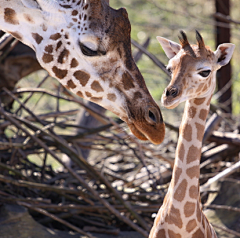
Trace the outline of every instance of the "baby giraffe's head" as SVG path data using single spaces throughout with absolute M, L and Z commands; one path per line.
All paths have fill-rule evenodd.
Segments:
M 197 45 L 190 45 L 186 35 L 182 30 L 179 37 L 180 44 L 158 36 L 157 39 L 161 45 L 167 56 L 170 59 L 167 68 L 171 74 L 171 81 L 165 90 L 162 97 L 162 102 L 163 106 L 170 109 L 178 106 L 181 102 L 195 98 L 203 98 L 213 93 L 216 83 L 216 71 L 229 62 L 232 56 L 235 47 L 236 46 L 230 43 L 225 43 L 218 46 L 217 50 L 214 53 L 209 47 L 205 46 L 202 36 L 196 30 Z

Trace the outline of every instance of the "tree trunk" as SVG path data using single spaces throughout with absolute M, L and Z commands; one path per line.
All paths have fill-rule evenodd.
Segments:
M 219 98 L 219 104 L 220 102 L 222 108 L 227 112 L 231 113 L 232 111 L 232 95 L 231 84 L 228 84 L 231 80 L 231 65 L 229 62 L 229 64 L 219 70 L 217 74 L 217 79 L 218 91 L 221 91 L 227 83 L 229 86 L 228 88 Z M 218 44 L 226 43 L 230 42 L 230 26 L 229 22 L 225 21 L 222 19 L 216 18 L 216 46 L 220 45 Z M 230 15 L 230 0 L 215 0 L 216 13 L 220 13 L 225 15 L 228 16 Z M 221 25 L 223 24 L 224 26 Z

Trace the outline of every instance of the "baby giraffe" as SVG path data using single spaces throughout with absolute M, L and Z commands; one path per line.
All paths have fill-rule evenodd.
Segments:
M 228 63 L 232 56 L 235 46 L 229 43 L 219 45 L 215 52 L 205 45 L 203 40 L 200 34 L 196 31 L 197 45 L 190 45 L 184 32 L 180 32 L 180 45 L 176 43 L 161 37 L 157 37 L 158 40 L 170 61 L 169 62 L 167 68 L 172 74 L 171 82 L 165 90 L 162 97 L 162 104 L 167 108 L 176 108 L 181 102 L 186 101 L 184 113 L 182 120 L 177 148 L 176 150 L 175 161 L 172 179 L 167 193 L 162 206 L 159 211 L 150 234 L 149 238 L 217 238 L 216 234 L 203 212 L 200 200 L 199 186 L 200 162 L 201 151 L 206 119 L 208 114 L 212 95 L 215 89 L 216 81 L 216 71 Z

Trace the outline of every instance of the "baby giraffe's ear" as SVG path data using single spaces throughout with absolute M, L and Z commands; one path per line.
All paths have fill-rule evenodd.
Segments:
M 230 43 L 225 43 L 220 45 L 219 45 L 216 51 L 214 52 L 217 59 L 217 62 L 221 67 L 229 63 L 230 60 L 232 56 L 234 51 L 235 45 Z
M 157 36 L 157 39 L 161 45 L 165 53 L 169 59 L 173 58 L 181 49 L 182 48 L 180 44 L 174 42 L 162 37 Z

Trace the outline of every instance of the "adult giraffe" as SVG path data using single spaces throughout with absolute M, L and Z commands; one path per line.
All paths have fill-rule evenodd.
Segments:
M 42 67 L 46 69 L 52 76 L 56 78 L 66 87 L 79 96 L 96 103 L 111 111 L 125 121 L 135 136 L 143 140 L 149 140 L 157 145 L 162 142 L 165 133 L 163 119 L 159 108 L 152 98 L 147 89 L 143 78 L 132 58 L 131 50 L 130 31 L 131 29 L 126 10 L 124 9 L 115 10 L 110 7 L 107 0 L 0 0 L 0 29 L 9 33 L 36 51 L 37 58 Z
M 202 211 L 199 189 L 200 162 L 202 143 L 206 120 L 209 110 L 211 98 L 216 86 L 216 71 L 228 63 L 232 56 L 235 45 L 228 43 L 219 45 L 215 52 L 206 47 L 200 34 L 197 31 L 197 45 L 190 45 L 184 32 L 181 32 L 180 40 L 181 45 L 161 37 L 157 37 L 158 40 L 170 61 L 169 62 L 167 68 L 172 74 L 172 78 L 170 83 L 164 92 L 162 98 L 163 105 L 167 108 L 174 108 L 184 101 L 186 101 L 183 118 L 181 123 L 178 143 L 176 151 L 174 168 L 171 183 L 163 203 L 155 219 L 154 225 L 151 231 L 149 238 L 214 238 L 218 237 Z

